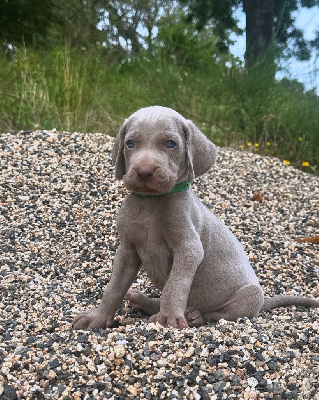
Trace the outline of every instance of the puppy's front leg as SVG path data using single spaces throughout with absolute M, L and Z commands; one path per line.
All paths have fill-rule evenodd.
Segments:
M 72 323 L 73 329 L 78 329 L 105 328 L 111 326 L 116 312 L 125 296 L 126 293 L 136 277 L 140 266 L 140 260 L 133 246 L 131 245 L 121 245 L 117 250 L 114 261 L 114 265 L 111 279 L 104 292 L 102 300 L 99 306 L 94 310 L 88 310 L 77 314 Z
M 160 306 L 160 312 L 152 316 L 149 321 L 152 322 L 158 322 L 162 325 L 182 329 L 188 327 L 184 314 L 187 305 L 188 297 L 195 273 L 204 256 L 204 252 L 201 242 L 196 240 L 185 243 L 173 251 L 173 265 L 168 279 L 162 291 Z

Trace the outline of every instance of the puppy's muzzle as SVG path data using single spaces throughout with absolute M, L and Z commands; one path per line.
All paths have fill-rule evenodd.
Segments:
M 136 173 L 140 181 L 146 182 L 152 179 L 154 172 L 156 168 L 154 166 L 146 165 L 141 165 L 136 168 Z

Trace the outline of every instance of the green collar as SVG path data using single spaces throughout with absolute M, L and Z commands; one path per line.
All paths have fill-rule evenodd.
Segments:
M 190 188 L 190 184 L 188 181 L 184 181 L 179 183 L 169 192 L 161 194 L 143 194 L 135 192 L 131 192 L 134 196 L 142 198 L 156 198 L 171 194 L 188 190 Z

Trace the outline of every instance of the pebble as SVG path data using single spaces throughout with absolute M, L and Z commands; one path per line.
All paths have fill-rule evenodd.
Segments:
M 132 311 L 124 299 L 113 326 L 103 331 L 71 331 L 71 321 L 76 311 L 93 307 L 101 298 L 104 288 L 111 276 L 112 262 L 118 243 L 115 219 L 126 192 L 122 184 L 114 179 L 114 168 L 111 164 L 111 151 L 114 139 L 104 134 L 71 133 L 46 130 L 0 134 L 5 146 L 0 147 L 0 399 L 63 399 L 67 400 L 112 399 L 236 399 L 240 400 L 271 399 L 319 399 L 319 310 L 293 307 L 268 311 L 251 320 L 244 318 L 231 322 L 223 320 L 195 329 L 175 330 L 148 323 L 145 315 Z M 212 170 L 194 182 L 192 188 L 206 206 L 222 219 L 241 241 L 267 295 L 287 293 L 318 297 L 319 254 L 317 243 L 295 242 L 295 239 L 319 235 L 319 178 L 282 164 L 280 160 L 228 149 L 220 149 L 218 162 Z M 154 296 L 159 295 L 142 270 L 133 285 Z

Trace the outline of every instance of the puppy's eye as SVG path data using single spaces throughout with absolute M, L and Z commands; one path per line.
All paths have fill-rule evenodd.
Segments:
M 132 148 L 136 145 L 135 144 L 133 140 L 127 140 L 126 142 L 126 146 L 131 149 Z
M 166 143 L 166 147 L 169 148 L 174 148 L 176 146 L 176 142 L 172 140 L 168 140 Z

